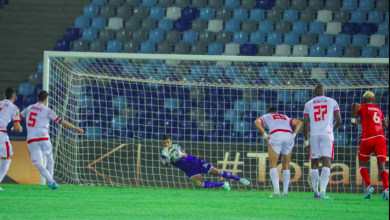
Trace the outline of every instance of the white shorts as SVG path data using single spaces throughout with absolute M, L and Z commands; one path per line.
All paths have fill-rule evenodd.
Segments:
M 39 161 L 43 162 L 43 155 L 46 157 L 50 155 L 53 149 L 52 145 L 50 141 L 42 141 L 38 142 L 35 142 L 28 144 L 28 146 L 30 153 L 31 161 L 32 165 L 36 165 Z
M 334 159 L 334 140 L 331 136 L 327 135 L 316 135 L 310 137 L 310 147 L 311 159 L 318 159 L 322 157 L 328 157 Z
M 270 145 L 275 152 L 279 154 L 281 153 L 284 155 L 289 155 L 291 152 L 295 144 L 293 136 L 293 134 L 285 132 L 277 132 L 269 136 L 270 138 L 270 140 L 268 141 Z
M 0 132 L 0 157 L 3 158 L 7 158 L 13 156 L 13 152 L 11 143 L 7 134 L 5 133 Z

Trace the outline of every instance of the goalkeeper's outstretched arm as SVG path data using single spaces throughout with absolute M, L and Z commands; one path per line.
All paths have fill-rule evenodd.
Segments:
M 84 130 L 80 128 L 73 125 L 65 120 L 62 120 L 61 123 L 61 125 L 67 128 L 76 130 L 79 134 L 84 134 Z

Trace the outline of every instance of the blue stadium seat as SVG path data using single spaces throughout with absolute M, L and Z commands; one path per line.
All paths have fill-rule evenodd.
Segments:
M 153 133 L 148 131 L 139 131 L 137 137 L 138 139 L 143 140 L 151 140 L 153 136 Z
M 139 118 L 130 118 L 127 123 L 128 123 L 127 127 L 129 131 L 139 131 L 141 126 L 141 122 Z
M 93 0 L 92 3 L 96 5 L 103 6 L 107 4 L 107 0 Z
M 269 34 L 268 35 L 267 40 L 267 44 L 276 45 L 280 45 L 282 42 L 282 34 L 280 33 L 271 33 Z
M 152 7 L 157 4 L 157 0 L 142 0 L 142 2 L 140 6 L 151 7 Z
M 273 0 L 260 0 L 259 2 L 258 0 L 257 8 L 264 9 L 264 10 L 268 10 L 274 7 L 275 3 L 275 1 Z
M 156 29 L 151 31 L 150 30 L 149 37 L 149 41 L 156 43 L 158 43 L 162 41 L 163 39 L 164 41 L 164 30 L 160 29 Z
M 236 124 L 239 120 L 239 118 L 237 110 L 228 110 L 225 112 L 224 119 L 226 121 L 228 121 L 234 124 L 235 122 Z
M 233 43 L 240 44 L 244 44 L 248 42 L 248 33 L 242 32 L 236 32 L 235 34 L 234 32 Z
M 98 36 L 97 29 L 93 28 L 86 28 L 88 29 L 84 29 L 83 31 L 81 40 L 92 41 L 96 39 L 97 39 L 97 34 Z
M 78 107 L 82 108 L 86 108 L 93 105 L 93 100 L 91 96 L 88 96 L 85 95 L 81 96 L 78 103 Z
M 334 35 L 328 34 L 321 34 L 319 37 L 318 44 L 325 46 L 331 46 L 334 42 Z
M 199 10 L 201 11 L 200 12 L 199 19 L 204 20 L 212 20 L 215 16 L 215 9 L 211 8 L 203 8 Z
M 259 116 L 259 115 L 257 111 L 245 111 L 243 115 L 243 119 L 244 121 L 252 124 Z
M 80 38 L 81 34 L 81 30 L 78 28 L 68 28 L 66 31 L 65 37 L 64 39 L 72 41 L 78 40 Z
M 361 58 L 362 57 L 363 58 L 376 58 L 378 55 L 378 49 L 375 47 L 363 47 L 362 54 Z
M 39 73 L 43 73 L 44 63 L 43 62 L 39 62 L 37 69 L 38 74 Z
M 61 39 L 57 41 L 57 43 L 56 50 L 59 51 L 70 51 L 70 41 L 63 39 Z
M 224 68 L 221 66 L 217 66 L 213 65 L 215 66 L 210 66 L 208 70 L 208 76 L 216 78 L 221 77 L 223 77 Z
M 364 73 L 363 79 L 369 81 L 373 81 L 378 80 L 380 79 L 380 75 L 378 71 L 374 70 L 365 70 Z
M 283 86 L 284 84 L 284 80 L 279 78 L 271 78 L 273 79 L 268 79 L 267 81 L 269 86 Z
M 98 127 L 90 127 L 85 130 L 85 137 L 89 139 L 96 139 L 100 138 L 101 134 L 101 129 Z
M 262 9 L 252 9 L 250 12 L 250 16 L 248 20 L 258 21 L 259 22 L 265 19 L 265 11 Z
M 388 22 L 384 22 L 380 24 L 379 23 L 378 29 L 378 33 L 376 34 L 379 34 L 389 36 L 389 22 L 387 21 Z
M 251 111 L 255 111 L 256 112 L 260 115 L 262 115 L 266 113 L 267 107 L 267 103 L 263 101 L 259 101 L 261 100 L 252 102 L 251 109 Z
M 389 46 L 387 45 L 384 46 L 380 48 L 379 58 L 389 58 Z
M 300 90 L 302 91 L 295 91 L 294 94 L 294 101 L 302 104 L 306 103 L 309 99 L 310 101 L 310 91 L 304 91 Z
M 336 40 L 335 45 L 342 46 L 349 46 L 351 43 L 351 35 L 347 34 L 340 34 L 336 36 Z
M 230 20 L 225 22 L 225 28 L 224 30 L 228 32 L 233 32 L 233 33 L 238 31 L 240 28 L 240 22 L 238 20 L 232 19 Z
M 265 40 L 265 33 L 258 31 L 257 32 L 251 33 L 250 38 L 250 39 L 249 43 L 252 44 L 256 45 L 260 45 L 264 44 Z
M 342 34 L 345 34 L 354 35 L 359 33 L 359 27 L 358 23 L 357 23 L 348 22 L 343 25 L 343 29 Z
M 158 24 L 158 28 L 161 29 L 163 29 L 165 31 L 171 30 L 173 27 L 173 20 L 167 19 L 161 19 Z
M 377 27 L 375 23 L 363 23 L 361 27 L 361 29 L 360 33 L 363 34 L 368 35 L 372 35 L 376 33 L 377 31 Z
M 349 142 L 347 137 L 345 133 L 339 133 L 335 134 L 335 145 L 342 146 L 346 146 Z
M 239 76 L 240 76 L 240 71 L 238 67 L 236 66 L 229 66 L 225 68 L 225 76 L 226 76 L 233 79 Z
M 351 13 L 351 17 L 350 22 L 353 22 L 361 24 L 366 21 L 366 15 L 367 15 L 365 11 L 357 10 L 359 11 L 354 11 Z
M 123 74 L 127 75 L 128 76 L 133 77 L 137 75 L 138 74 L 138 70 L 139 70 L 137 65 L 133 63 L 129 63 L 131 64 L 127 64 L 123 65 L 123 69 L 122 70 Z
M 277 100 L 278 102 L 287 103 L 291 101 L 293 97 L 293 94 L 291 90 L 280 90 L 279 92 L 278 90 Z
M 217 130 L 223 131 L 227 130 L 231 130 L 232 124 L 230 122 L 224 121 L 225 122 L 221 122 L 217 123 Z
M 388 22 L 390 21 L 390 17 L 389 19 L 390 13 L 388 12 L 386 12 L 386 16 L 385 21 Z
M 141 74 L 147 77 L 150 77 L 155 75 L 155 69 L 152 65 L 148 64 L 142 64 L 140 67 L 140 74 Z
M 234 131 L 226 131 L 225 134 L 225 142 L 229 142 L 234 143 L 238 142 L 240 138 L 239 139 L 239 135 L 238 132 Z
M 284 40 L 284 44 L 286 44 L 292 46 L 299 44 L 299 34 L 295 32 L 291 32 L 286 34 L 285 33 Z
M 259 78 L 264 79 L 271 79 L 275 78 L 275 74 L 274 72 L 275 68 L 271 67 L 261 67 L 259 70 Z
M 198 40 L 198 36 L 199 34 L 197 32 L 193 31 L 187 31 L 183 33 L 183 38 L 182 42 L 188 43 L 192 43 L 191 44 L 196 42 Z
M 274 29 L 274 23 L 270 21 L 261 21 L 259 24 L 259 31 L 266 33 L 271 33 Z
M 383 12 L 379 11 L 372 11 L 370 12 L 369 13 L 368 22 L 373 23 L 379 24 L 379 23 L 383 22 Z
M 182 18 L 190 21 L 197 19 L 199 12 L 197 8 L 189 7 L 185 8 L 182 12 Z
M 317 45 L 311 46 L 310 51 L 309 57 L 324 57 L 325 55 L 325 46 L 318 44 Z
M 223 138 L 224 134 L 223 136 L 223 131 L 221 130 L 212 130 L 214 131 L 209 131 L 207 139 L 207 141 L 214 142 L 223 142 L 224 140 Z
M 262 136 L 260 135 L 262 134 L 256 131 L 245 131 L 243 137 L 243 141 L 246 143 L 256 143 L 258 138 L 258 137 Z
M 303 34 L 307 32 L 308 30 L 308 24 L 307 22 L 303 22 L 299 21 L 300 22 L 294 22 L 293 25 L 293 32 L 295 32 L 299 34 Z
M 107 25 L 107 19 L 105 18 L 100 17 L 96 17 L 92 19 L 92 22 L 91 27 L 99 30 L 104 29 Z
M 211 109 L 207 109 L 206 112 L 206 118 L 211 121 L 215 122 L 219 123 L 217 122 L 221 122 L 223 121 L 223 117 L 222 116 L 224 112 L 223 110 Z
M 366 35 L 358 34 L 353 36 L 353 40 L 351 46 L 356 46 L 363 47 L 367 45 L 368 43 L 368 36 Z
M 84 7 L 84 12 L 83 14 L 84 16 L 92 18 L 98 15 L 99 9 L 99 7 L 97 5 L 93 4 L 89 4 Z
M 373 10 L 374 6 L 374 0 L 360 0 L 359 8 L 358 9 L 360 10 L 369 11 Z
M 165 103 L 164 105 L 165 109 L 169 109 L 172 113 L 172 111 L 179 108 L 179 100 L 175 99 L 167 99 L 166 98 Z
M 224 4 L 223 8 L 229 8 L 233 9 L 237 8 L 240 4 L 240 0 L 225 0 L 225 4 Z
M 307 33 L 318 34 L 322 34 L 325 30 L 325 23 L 321 22 L 312 22 L 310 25 L 309 32 Z
M 248 16 L 248 10 L 246 9 L 238 8 L 240 9 L 235 9 L 233 13 L 233 19 L 235 19 L 241 21 L 247 20 Z
M 155 43 L 150 41 L 146 41 L 141 43 L 141 47 L 139 53 L 141 53 L 150 54 L 155 52 Z
M 250 130 L 250 126 L 248 122 L 242 121 L 238 121 L 234 126 L 233 131 L 237 132 L 238 134 L 243 135 L 245 131 L 246 132 Z
M 290 9 L 292 10 L 288 10 L 284 11 L 283 19 L 284 21 L 293 22 L 297 21 L 299 17 L 299 12 L 296 10 Z
M 113 53 L 117 53 L 121 51 L 122 51 L 122 49 L 123 43 L 119 41 L 109 41 L 107 45 L 107 50 L 104 52 Z
M 344 0 L 343 3 L 342 7 L 339 9 L 342 11 L 354 11 L 357 7 L 358 5 L 357 0 Z
M 244 44 L 242 47 L 240 55 L 245 56 L 254 56 L 258 53 L 258 49 L 256 45 L 254 44 Z
M 75 21 L 75 26 L 74 26 L 75 28 L 84 29 L 89 27 L 90 25 L 90 18 L 86 16 L 82 16 L 84 15 L 77 17 Z
M 206 75 L 207 71 L 205 66 L 199 65 L 195 65 L 197 66 L 191 66 L 191 76 L 198 78 Z
M 123 109 L 127 108 L 127 101 L 126 97 L 114 97 L 113 100 L 113 107 L 119 109 Z
M 338 68 L 333 68 L 335 69 L 329 69 L 329 71 L 328 69 L 329 79 L 333 79 L 335 81 L 339 79 L 344 79 L 344 71 L 342 69 Z
M 221 55 L 223 52 L 223 45 L 218 43 L 211 43 L 213 44 L 209 44 L 208 51 L 206 55 Z
M 174 24 L 174 30 L 182 32 L 184 32 L 190 29 L 191 27 L 191 21 L 184 18 L 179 18 Z
M 189 114 L 188 113 L 185 109 L 181 108 L 177 108 L 172 111 L 172 119 L 175 120 L 180 121 L 184 121 L 188 119 L 189 118 Z
M 150 13 L 149 18 L 158 19 L 159 19 L 159 20 L 164 18 L 165 14 L 165 9 L 161 7 L 153 7 L 150 9 Z

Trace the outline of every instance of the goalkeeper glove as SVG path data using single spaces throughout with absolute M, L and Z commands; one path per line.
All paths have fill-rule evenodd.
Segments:
M 165 157 L 165 159 L 166 157 L 165 162 L 170 163 L 171 163 L 170 156 L 168 148 L 164 148 L 162 152 L 162 153 Z

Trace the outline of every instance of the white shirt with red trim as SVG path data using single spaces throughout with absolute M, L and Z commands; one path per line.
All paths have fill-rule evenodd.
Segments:
M 261 120 L 263 125 L 265 125 L 269 130 L 271 135 L 277 132 L 285 132 L 293 134 L 293 132 L 291 128 L 293 126 L 292 123 L 294 119 L 288 117 L 288 116 L 280 114 L 275 114 L 271 113 L 273 114 L 267 114 L 259 118 L 259 120 Z
M 318 96 L 306 103 L 304 113 L 304 115 L 309 115 L 310 121 L 311 135 L 328 135 L 334 137 L 333 129 L 334 121 L 334 112 L 340 111 L 339 105 L 338 105 L 337 101 L 331 98 L 324 96 Z
M 0 132 L 5 133 L 7 133 L 7 127 L 9 123 L 10 123 L 12 119 L 14 123 L 19 123 L 20 121 L 20 116 L 18 107 L 13 103 L 9 100 L 2 100 L 4 101 L 0 101 Z
M 21 118 L 26 120 L 27 129 L 28 137 L 28 143 L 36 142 L 41 141 L 50 141 L 49 130 L 50 120 L 58 123 L 62 121 L 60 117 L 54 112 L 49 108 L 39 103 L 32 105 L 25 109 L 21 114 Z

